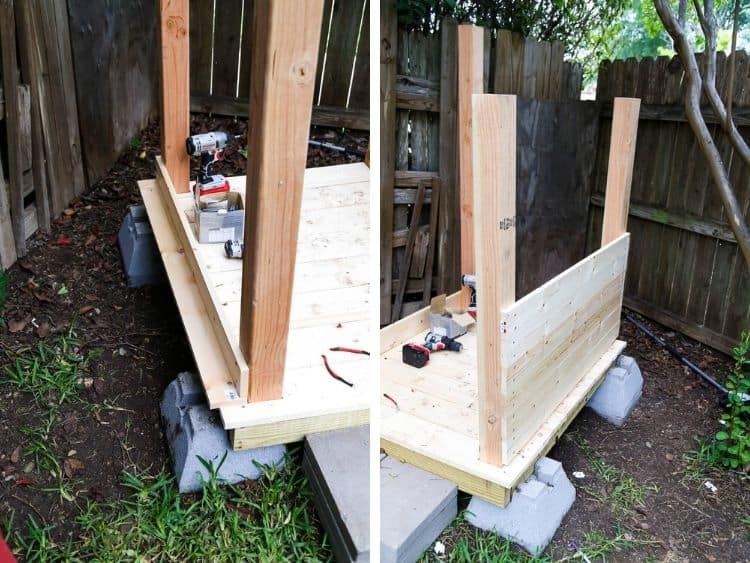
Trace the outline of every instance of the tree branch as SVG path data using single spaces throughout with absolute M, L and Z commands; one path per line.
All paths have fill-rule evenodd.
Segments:
M 748 269 L 750 270 L 750 231 L 729 180 L 723 161 L 700 111 L 700 101 L 702 85 L 702 79 L 692 47 L 683 29 L 676 20 L 668 0 L 653 0 L 657 12 L 667 31 L 673 39 L 676 50 L 684 67 L 686 79 L 685 92 L 686 115 L 698 142 L 707 160 L 708 166 L 726 212 L 730 227 L 735 235 Z
M 729 128 L 732 124 L 732 107 L 734 94 L 735 84 L 736 50 L 739 16 L 740 0 L 735 0 L 734 9 L 731 48 L 731 57 L 729 73 L 729 79 L 727 105 L 727 114 L 726 123 Z
M 750 168 L 750 148 L 739 132 L 726 109 L 716 88 L 716 35 L 717 25 L 713 9 L 713 1 L 705 0 L 705 12 L 701 7 L 698 0 L 693 0 L 700 24 L 706 40 L 706 46 L 705 50 L 706 64 L 705 78 L 702 83 L 702 88 L 724 132 L 728 135 L 730 142 L 745 163 Z

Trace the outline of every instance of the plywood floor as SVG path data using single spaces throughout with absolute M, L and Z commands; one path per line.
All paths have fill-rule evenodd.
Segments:
M 443 351 L 433 353 L 428 365 L 420 369 L 405 365 L 401 358 L 401 346 L 408 342 L 422 343 L 424 339 L 427 310 L 416 313 L 406 324 L 417 328 L 412 336 L 401 331 L 400 337 L 392 337 L 399 329 L 384 334 L 387 341 L 380 363 L 382 392 L 396 400 L 397 406 L 384 396 L 381 402 L 381 446 L 392 455 L 453 481 L 463 490 L 502 505 L 508 504 L 513 489 L 530 474 L 536 461 L 547 452 L 597 388 L 603 375 L 626 345 L 617 340 L 603 357 L 582 379 L 567 399 L 560 404 L 542 428 L 519 454 L 506 466 L 498 467 L 479 461 L 478 418 L 477 355 L 475 326 L 459 339 L 465 347 L 458 353 Z
M 199 244 L 192 226 L 192 195 L 171 193 L 171 200 L 187 221 L 180 221 L 214 300 L 210 302 L 200 294 L 187 264 L 180 263 L 181 246 L 167 207 L 170 202 L 156 181 L 139 182 L 143 197 L 211 406 L 219 408 L 226 428 L 235 430 L 235 440 L 242 448 L 297 439 L 301 432 L 366 423 L 369 392 L 368 357 L 327 351 L 329 347 L 342 346 L 366 349 L 369 341 L 369 168 L 360 163 L 310 169 L 306 170 L 286 362 L 283 400 L 247 404 L 242 396 L 234 370 L 216 349 L 219 345 L 211 340 L 213 326 L 220 325 L 225 332 L 216 339 L 227 338 L 236 350 L 238 343 L 242 260 L 225 258 L 222 244 Z M 325 352 L 334 370 L 354 384 L 351 388 L 332 378 L 325 369 L 321 356 Z M 232 189 L 244 193 L 244 177 L 229 178 Z M 220 321 L 211 325 L 209 315 Z M 248 429 L 258 428 L 255 434 Z

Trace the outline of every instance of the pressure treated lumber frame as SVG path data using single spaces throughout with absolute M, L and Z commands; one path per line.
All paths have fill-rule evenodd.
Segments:
M 368 420 L 369 391 L 367 357 L 329 353 L 328 347 L 366 348 L 368 339 L 369 265 L 369 170 L 363 163 L 305 170 L 323 0 L 258 0 L 254 5 L 249 116 L 247 176 L 228 178 L 232 189 L 245 195 L 245 251 L 242 261 L 223 257 L 223 245 L 199 244 L 193 228 L 194 213 L 185 140 L 189 133 L 189 1 L 161 0 L 162 96 L 162 156 L 156 160 L 156 180 L 138 182 L 211 409 L 218 408 L 225 428 L 231 431 L 233 448 L 240 449 L 299 440 L 308 433 L 362 424 Z M 320 355 L 326 352 L 333 367 L 354 384 L 351 388 L 329 376 Z
M 605 209 L 603 247 L 516 302 L 515 293 L 516 96 L 474 94 L 472 104 L 472 187 L 461 185 L 462 191 L 472 191 L 473 218 L 464 214 L 461 221 L 472 221 L 478 294 L 478 321 L 461 340 L 465 347 L 460 354 L 434 354 L 423 369 L 412 368 L 401 361 L 401 345 L 420 341 L 429 328 L 429 309 L 423 309 L 381 331 L 381 388 L 388 397 L 381 401 L 381 446 L 390 454 L 456 482 L 461 489 L 503 506 L 509 502 L 514 488 L 529 476 L 535 464 L 554 444 L 600 384 L 606 372 L 626 345 L 617 340 L 630 236 L 625 232 L 640 100 L 618 98 L 615 103 Z M 461 311 L 462 295 L 460 291 L 448 297 L 448 307 Z

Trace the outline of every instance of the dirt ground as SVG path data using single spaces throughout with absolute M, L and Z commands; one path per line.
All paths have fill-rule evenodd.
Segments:
M 625 353 L 637 359 L 644 378 L 643 397 L 623 428 L 615 428 L 588 409 L 584 409 L 548 456 L 562 463 L 577 492 L 577 499 L 544 555 L 549 558 L 584 561 L 575 548 L 587 547 L 589 553 L 602 553 L 605 557 L 589 556 L 592 561 L 737 562 L 750 560 L 750 475 L 733 471 L 713 469 L 695 455 L 701 441 L 707 443 L 716 431 L 720 413 L 719 394 L 623 318 L 620 338 L 628 343 Z M 651 321 L 643 322 L 706 371 L 719 379 L 728 372 L 732 364 L 729 358 Z M 488 538 L 475 532 L 467 523 L 457 523 L 438 538 L 446 547 L 446 556 L 450 556 L 457 544 L 464 542 L 475 552 Z M 467 508 L 468 497 L 461 495 L 459 510 Z M 514 550 L 514 561 L 524 559 L 519 550 Z M 432 552 L 422 560 L 439 561 Z M 581 472 L 584 476 L 576 479 L 575 472 Z
M 88 193 L 74 201 L 53 226 L 51 234 L 39 233 L 29 241 L 29 253 L 9 270 L 10 286 L 0 331 L 0 527 L 12 512 L 16 526 L 23 526 L 29 514 L 45 526 L 54 526 L 52 537 L 58 540 L 76 532 L 74 517 L 86 500 L 117 499 L 123 492 L 120 480 L 123 470 L 157 471 L 170 463 L 160 423 L 158 404 L 164 388 L 181 371 L 193 369 L 193 359 L 169 285 L 131 289 L 126 286 L 116 237 L 128 205 L 140 202 L 136 181 L 154 177 L 153 162 L 159 143 L 158 124 L 153 124 L 137 137 L 107 176 L 98 182 Z M 60 460 L 76 460 L 65 465 L 66 476 L 74 485 L 75 503 L 41 490 L 53 482 L 21 453 L 28 441 L 21 429 L 40 424 L 40 411 L 31 399 L 3 381 L 9 361 L 7 354 L 63 333 L 73 324 L 82 353 L 96 352 L 86 387 L 88 405 L 64 406 L 49 440 Z M 368 140 L 366 134 L 313 127 L 310 137 L 365 152 Z M 191 131 L 224 129 L 236 134 L 245 134 L 246 121 L 194 115 Z M 308 167 L 361 161 L 362 158 L 315 148 L 308 152 Z M 242 175 L 247 162 L 236 147 L 229 147 L 217 171 L 229 175 Z

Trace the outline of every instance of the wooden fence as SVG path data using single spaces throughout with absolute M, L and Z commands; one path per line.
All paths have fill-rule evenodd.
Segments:
M 204 0 L 190 0 L 191 110 L 230 115 L 247 116 L 250 74 L 249 55 L 252 41 L 251 32 L 252 0 L 219 0 L 215 3 Z M 369 129 L 369 0 L 326 0 L 325 4 L 314 99 L 313 124 L 362 129 Z
M 727 221 L 718 193 L 711 180 L 707 165 L 684 115 L 681 88 L 684 73 L 678 59 L 661 58 L 619 61 L 603 64 L 598 77 L 597 100 L 610 103 L 614 96 L 630 96 L 642 98 L 642 104 L 632 188 L 629 227 L 632 237 L 625 296 L 626 306 L 718 349 L 728 351 L 736 342 L 742 330 L 750 327 L 750 277 Z M 590 248 L 596 248 L 599 236 L 609 138 L 610 120 L 602 120 L 591 215 Z M 716 124 L 712 128 L 719 150 L 730 167 L 729 175 L 746 216 L 750 207 L 750 171 L 734 153 L 728 140 Z M 745 52 L 737 52 L 736 59 L 735 114 L 743 136 L 750 139 L 750 60 Z M 718 61 L 717 87 L 725 100 L 727 94 L 728 60 L 721 52 Z
M 383 2 L 381 6 L 381 273 L 381 324 L 389 323 L 393 317 L 394 294 L 399 302 L 402 294 L 404 302 L 396 317 L 401 317 L 425 305 L 433 288 L 440 293 L 458 290 L 460 271 L 460 237 L 458 173 L 457 94 L 457 23 L 451 20 L 444 20 L 439 31 L 428 35 L 398 30 L 392 2 Z M 484 91 L 493 93 L 516 94 L 538 100 L 577 100 L 580 96 L 582 74 L 580 66 L 565 62 L 563 45 L 558 42 L 538 42 L 504 30 L 496 31 L 484 30 Z M 440 193 L 436 225 L 430 218 L 431 189 L 425 192 L 427 205 L 415 205 L 419 183 L 439 186 Z M 422 217 L 413 218 L 415 206 L 420 208 Z M 409 275 L 400 275 L 403 269 L 409 269 Z M 406 285 L 401 292 L 402 279 Z

